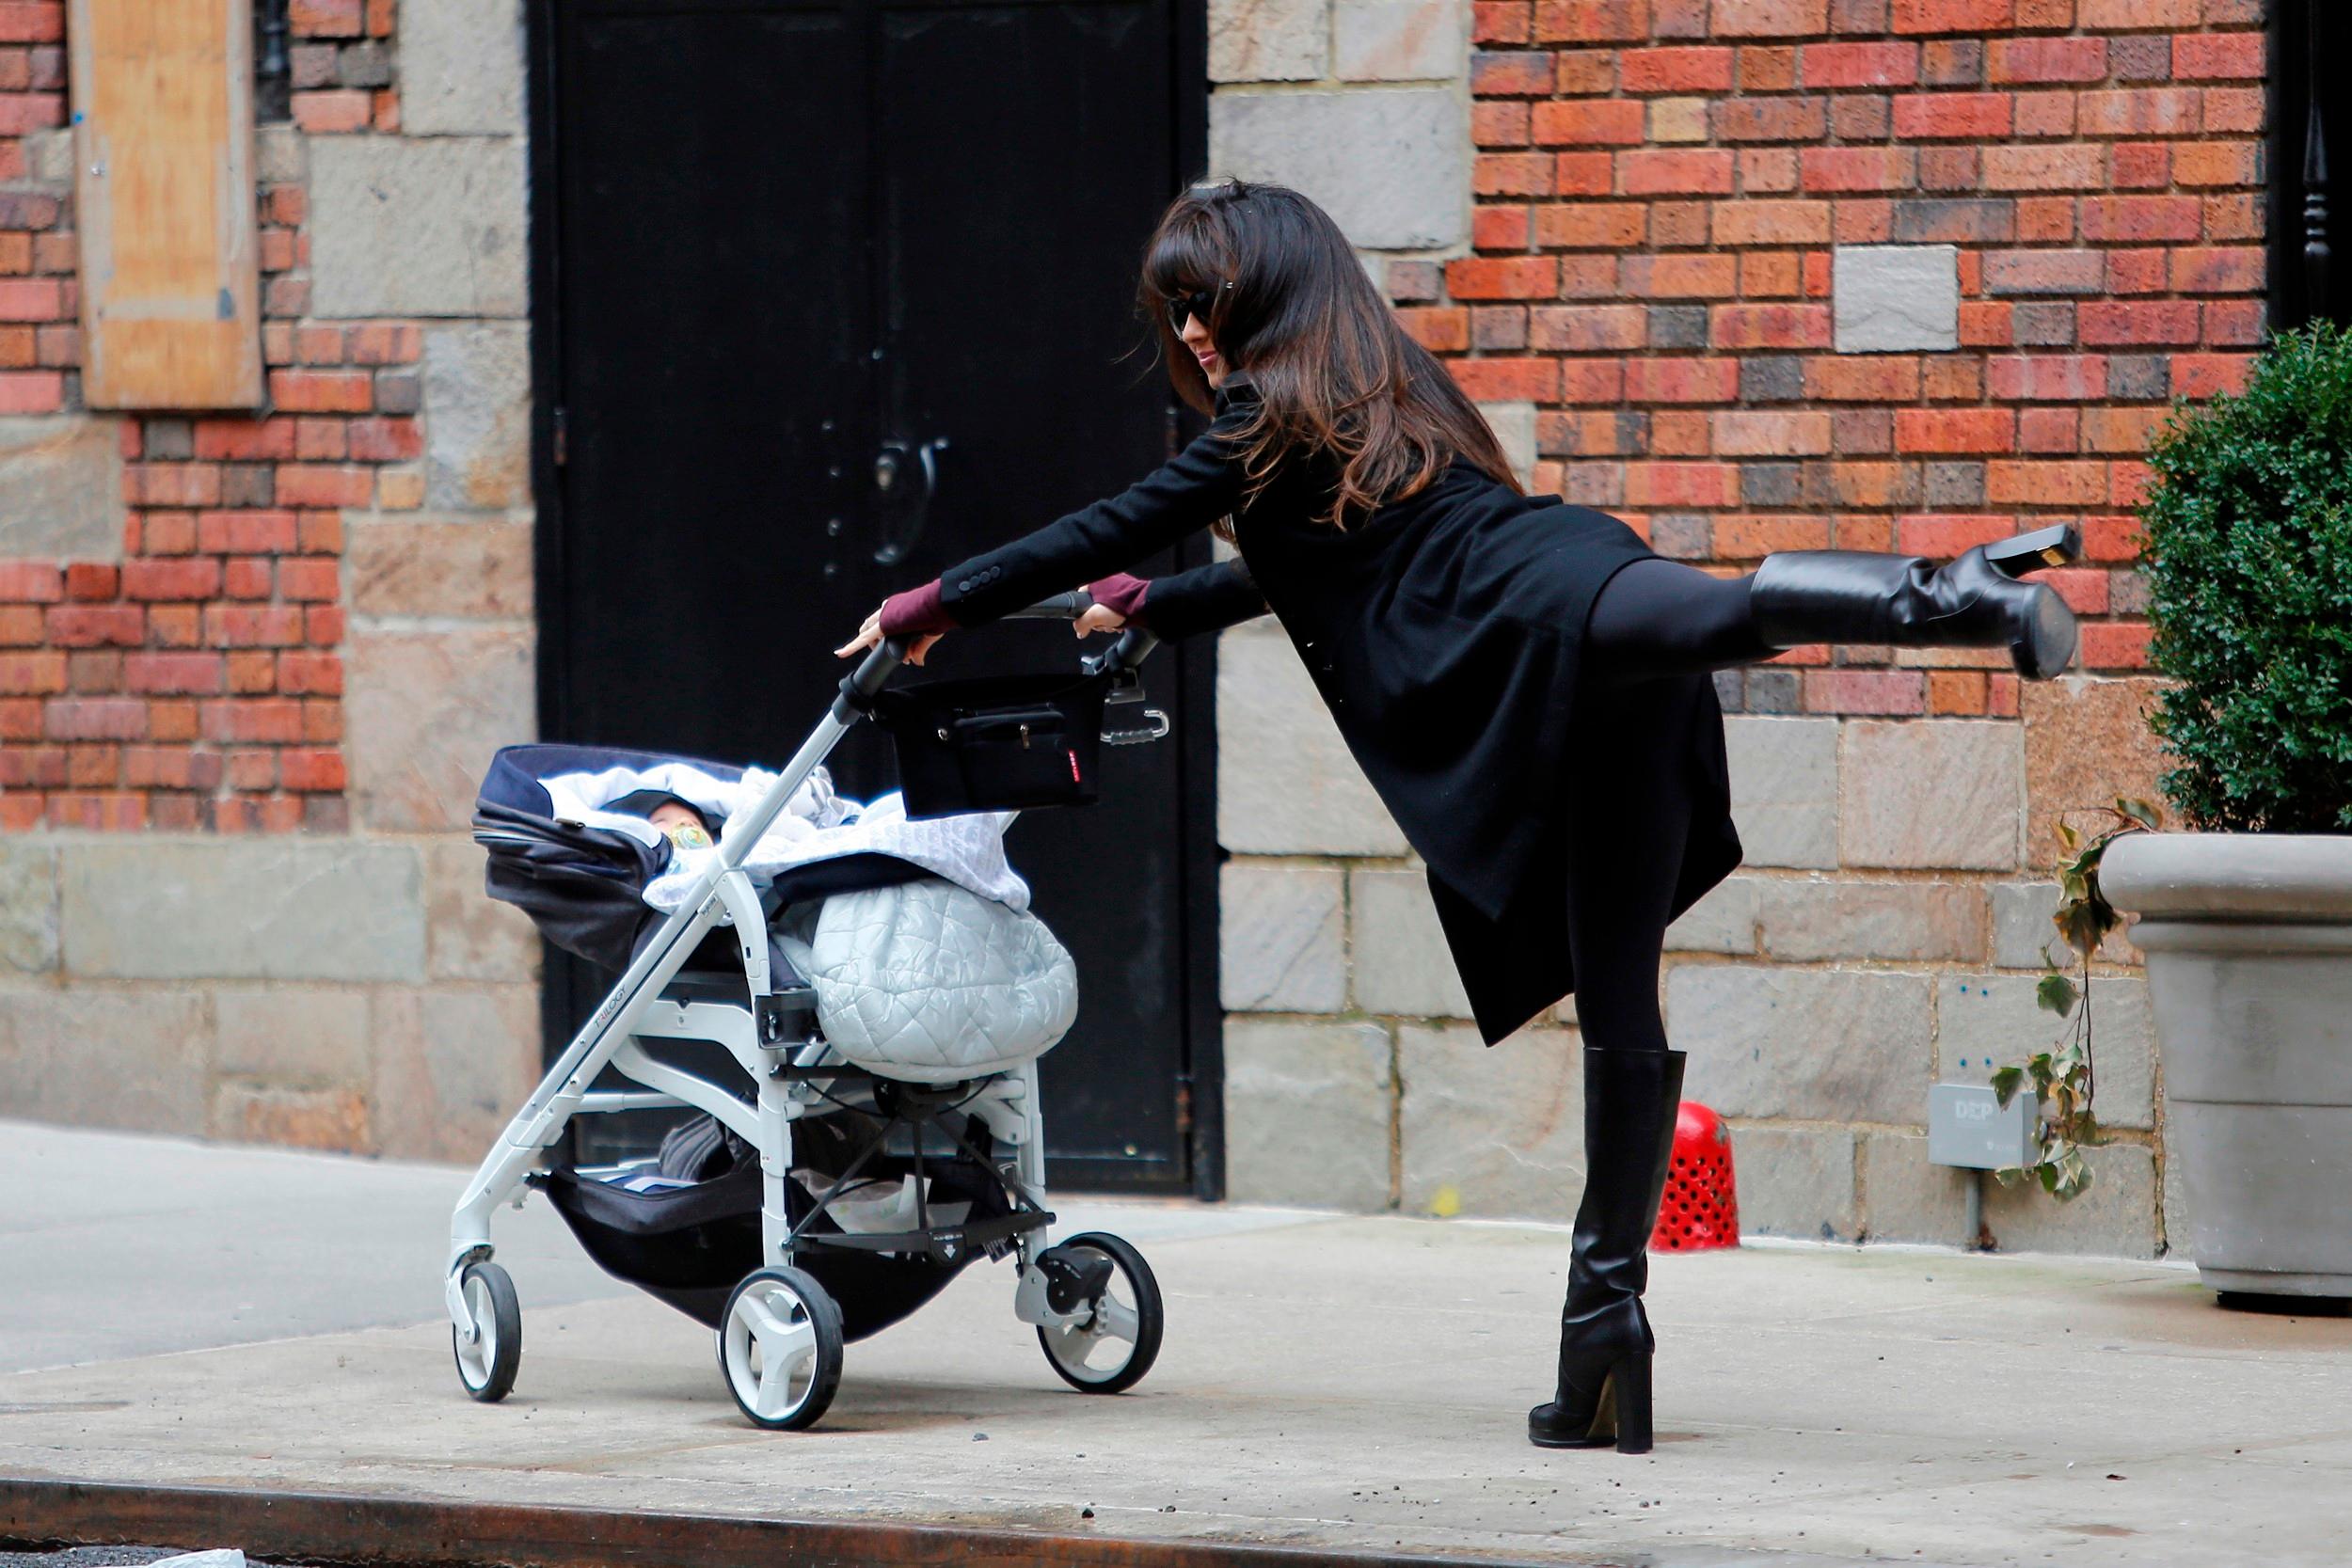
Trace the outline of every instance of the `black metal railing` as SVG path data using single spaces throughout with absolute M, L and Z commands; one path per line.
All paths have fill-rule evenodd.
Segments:
M 2352 69 L 2352 10 L 2340 0 L 2273 0 L 2270 17 L 2269 134 L 2265 165 L 2269 183 L 2268 226 L 2270 320 L 2275 329 L 2288 328 L 2320 316 L 2352 323 L 2352 270 L 2334 259 L 2332 171 L 2352 167 L 2345 138 L 2352 131 L 2352 103 L 2347 103 L 2347 71 Z

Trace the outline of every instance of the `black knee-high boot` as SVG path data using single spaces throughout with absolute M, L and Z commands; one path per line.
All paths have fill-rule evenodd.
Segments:
M 1909 646 L 2008 646 L 2020 674 L 2038 679 L 2055 676 L 2073 659 L 2077 637 L 2074 615 L 2049 586 L 2018 580 L 2028 571 L 2069 562 L 2080 556 L 2080 533 L 2071 525 L 2058 525 L 1971 549 L 1940 569 L 1920 558 L 1856 551 L 1795 551 L 1768 556 L 1752 578 L 1749 602 L 1757 634 L 1774 649 L 1816 642 L 1878 643 Z
M 1564 1448 L 1615 1446 L 1623 1453 L 1646 1452 L 1652 1440 L 1650 1364 L 1655 1342 L 1641 1300 L 1646 1280 L 1646 1253 L 1670 1161 L 1685 1059 L 1681 1052 L 1583 1049 L 1586 1180 L 1573 1232 L 1570 1277 L 1563 1310 L 1556 1399 L 1529 1412 L 1529 1437 L 1537 1446 Z

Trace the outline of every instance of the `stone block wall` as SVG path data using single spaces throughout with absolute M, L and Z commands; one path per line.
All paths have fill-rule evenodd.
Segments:
M 2046 952 L 2056 816 L 2123 792 L 2153 796 L 2161 762 L 2145 730 L 2145 593 L 2132 543 L 2148 441 L 2171 402 L 2237 385 L 2262 335 L 2264 43 L 2257 0 L 1474 0 L 1467 61 L 1472 216 L 1465 237 L 1370 261 L 1407 324 L 1508 431 L 1527 430 L 1536 487 L 1622 515 L 1664 554 L 1731 573 L 1779 548 L 1856 547 L 1948 557 L 1976 543 L 2063 518 L 2083 527 L 2090 558 L 2052 579 L 2085 621 L 2083 673 L 2024 688 L 1998 653 L 1811 648 L 1721 682 L 1746 866 L 1673 932 L 1664 996 L 1670 1034 L 1692 1053 L 1690 1093 L 1732 1118 L 1748 1229 L 1810 1237 L 1961 1241 L 1967 1180 L 1925 1162 L 1925 1089 L 2022 1058 L 2065 1027 L 2031 1003 Z M 1219 689 L 1229 1114 L 1236 1196 L 1565 1218 L 1581 1180 L 1573 1010 L 1481 1052 L 1411 855 L 1354 771 L 1279 632 L 1258 626 L 1225 634 Z M 1987 1183 L 1986 1226 L 2000 1245 L 2153 1255 L 2181 1224 L 2164 1176 L 2161 1079 L 2132 951 L 2115 942 L 2095 982 L 2102 1108 L 2118 1139 L 2096 1153 L 2093 1195 L 2070 1207 Z M 1387 1191 L 1367 1142 L 1387 1133 Z M 1330 74 L 1302 49 L 1299 78 Z
M 255 152 L 268 405 L 252 413 L 121 416 L 83 407 L 64 5 L 26 0 L 0 9 L 0 1114 L 414 1155 L 476 1155 L 534 1075 L 537 957 L 528 922 L 482 897 L 480 853 L 464 835 L 474 783 L 494 746 L 533 730 L 522 37 L 516 0 L 294 0 L 291 122 L 258 126 Z

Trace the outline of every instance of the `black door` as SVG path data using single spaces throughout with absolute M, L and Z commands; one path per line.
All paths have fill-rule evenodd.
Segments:
M 536 336 L 544 421 L 540 584 L 543 732 L 551 737 L 779 764 L 816 725 L 844 671 L 829 653 L 883 595 L 1138 477 L 1166 456 L 1176 424 L 1131 299 L 1140 245 L 1200 142 L 1202 15 L 1198 0 L 999 0 L 950 5 L 888 0 L 564 0 L 534 14 Z M 1193 1154 L 1216 1052 L 1207 650 L 1166 650 L 1146 673 L 1153 703 L 1174 713 L 1184 740 L 1110 753 L 1102 806 L 1024 816 L 1007 847 L 1082 974 L 1079 1026 L 1043 1063 L 1053 1180 L 1092 1187 L 1216 1183 L 1215 1162 Z M 1073 666 L 1077 647 L 1066 626 L 1016 623 L 950 639 L 933 657 L 939 675 Z M 880 736 L 859 730 L 830 764 L 842 789 L 866 798 L 894 786 Z M 606 977 L 550 969 L 550 1037 L 566 1037 Z

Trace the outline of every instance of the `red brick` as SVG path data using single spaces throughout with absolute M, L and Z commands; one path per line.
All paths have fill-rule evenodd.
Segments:
M 1539 207 L 1534 213 L 1534 242 L 1541 246 L 1566 249 L 1616 249 L 1642 244 L 1646 229 L 1646 206 L 1636 203 L 1579 202 Z
M 1477 43 L 1523 43 L 1529 41 L 1533 8 L 1527 0 L 1475 0 L 1472 9 L 1472 42 Z
M 1394 311 L 1400 323 L 1416 342 L 1434 353 L 1457 353 L 1470 348 L 1470 315 L 1467 309 L 1456 308 L 1404 307 Z
M 41 277 L 0 277 L 0 321 L 32 323 L 56 321 L 64 315 L 62 283 L 59 279 Z
M 269 598 L 272 594 L 275 576 L 273 563 L 269 559 L 255 557 L 239 557 L 229 560 L 225 564 L 223 595 L 232 600 L 254 600 Z
M 1530 105 L 1522 101 L 1475 101 L 1471 106 L 1471 135 L 1474 146 L 1486 149 L 1524 147 L 1529 144 L 1531 134 Z
M 1924 710 L 1924 677 L 1920 671 L 1809 670 L 1803 673 L 1803 703 L 1806 712 L 1896 716 L 1921 714 Z
M 322 461 L 340 462 L 348 455 L 346 421 L 339 418 L 308 417 L 296 420 L 296 459 L 302 461 Z
M 2201 0 L 2080 0 L 2078 24 L 2087 30 L 2113 30 L 2197 27 L 2201 22 Z
M 2064 456 L 2074 454 L 2080 446 L 2080 410 L 2069 407 L 2029 407 L 2019 411 L 2019 451 L 2029 454 Z
M 1545 185 L 1534 194 L 1553 194 L 1563 197 L 1601 197 L 1613 194 L 1613 157 L 1606 152 L 1567 152 L 1557 154 L 1549 163 Z
M 294 447 L 294 421 L 284 419 L 251 420 L 224 418 L 199 420 L 195 427 L 195 454 L 204 461 L 270 461 L 292 457 Z
M 2140 344 L 2196 344 L 2199 341 L 2199 305 L 2193 301 L 2157 301 L 2140 302 L 2086 301 L 2077 308 L 2077 337 L 2086 347 Z
M 2265 127 L 2267 103 L 2265 89 L 2258 87 L 2205 88 L 2203 95 L 2203 127 L 2207 135 L 2248 134 L 2261 131 Z
M 2126 562 L 2137 560 L 2140 551 L 2141 525 L 2137 516 L 2088 516 L 2081 521 L 2086 559 L 2093 562 Z
M 1697 404 L 1730 403 L 1738 397 L 1739 361 L 1727 358 L 1644 357 L 1630 360 L 1627 366 L 1626 397 L 1631 403 Z
M 1717 412 L 1712 418 L 1713 450 L 1719 457 L 1820 456 L 1828 454 L 1831 449 L 1831 418 L 1824 412 L 1739 410 Z
M 2140 669 L 2149 665 L 2148 645 L 2151 629 L 2146 622 L 2091 623 L 2080 627 L 2081 660 L 2086 669 Z
M 1692 194 L 1728 196 L 1733 191 L 1735 156 L 1730 150 L 1712 149 L 1649 149 L 1626 152 L 1617 157 L 1617 191 L 1624 195 Z
M 146 612 L 136 604 L 77 604 L 54 607 L 45 613 L 46 641 L 57 647 L 137 646 L 146 640 Z
M 373 497 L 373 468 L 354 466 L 290 465 L 276 469 L 275 495 L 280 504 L 294 507 L 367 507 Z
M 282 411 L 297 413 L 365 413 L 373 407 L 373 376 L 365 371 L 315 371 L 278 370 L 268 375 L 272 403 Z
M 302 705 L 294 699 L 280 698 L 228 699 L 201 704 L 203 738 L 218 743 L 259 742 L 296 743 L 303 738 Z
M 1916 151 L 1911 148 L 1836 147 L 1804 149 L 1801 155 L 1803 187 L 1808 191 L 1864 192 L 1908 189 L 1916 186 Z
M 228 673 L 228 691 L 239 695 L 269 694 L 275 690 L 276 655 L 265 649 L 239 649 L 223 656 Z
M 1710 133 L 1717 141 L 1737 143 L 1818 140 L 1827 133 L 1828 104 L 1819 97 L 1803 98 L 1734 98 L 1719 100 L 1708 105 Z M 1794 188 L 1794 153 L 1784 151 L 1776 155 L 1789 166 L 1786 176 L 1765 169 L 1761 163 L 1743 167 L 1742 190 L 1751 194 L 1769 189 Z M 1774 156 L 1758 150 L 1752 158 Z
M 2105 148 L 2091 144 L 2029 144 L 1991 147 L 1984 150 L 1984 182 L 1988 191 L 2054 190 L 2097 188 L 2106 184 Z
M 1826 548 L 1830 542 L 1827 519 L 1810 516 L 1730 515 L 1714 517 L 1711 541 L 1715 558 L 1724 561 L 1752 561 L 1778 551 Z
M 1805 363 L 1805 396 L 1818 401 L 1859 403 L 1900 403 L 1917 400 L 1920 389 L 1919 363 L 1915 358 L 1889 356 L 1856 356 L 1807 359 Z
M 1896 440 L 1899 452 L 1943 454 L 2002 452 L 2015 449 L 2014 413 L 2004 409 L 1902 409 L 1896 412 Z
M 280 782 L 285 789 L 301 792 L 336 792 L 345 788 L 345 773 L 343 758 L 338 751 L 289 749 L 279 754 Z
M 1738 467 L 1732 465 L 1696 462 L 1654 462 L 1626 464 L 1626 503 L 1639 508 L 1720 508 L 1738 503 Z
M 147 737 L 147 703 L 134 697 L 61 697 L 51 700 L 44 709 L 44 734 L 52 740 L 135 740 Z
M 259 510 L 251 511 L 211 511 L 198 514 L 199 547 L 209 554 L 269 554 L 292 552 L 297 546 L 295 514 L 287 510 Z
M 184 508 L 217 504 L 220 494 L 220 473 L 216 465 L 199 463 L 152 463 L 135 466 L 126 472 L 126 498 L 134 504 L 159 507 Z
M 1715 37 L 1797 38 L 1821 34 L 1827 32 L 1829 0 L 1714 0 L 1711 18 Z
M 342 689 L 342 668 L 340 656 L 332 653 L 283 652 L 278 655 L 277 679 L 278 689 L 288 694 L 339 695 Z
M 1541 146 L 1587 146 L 1639 145 L 1645 138 L 1645 109 L 1641 103 L 1626 100 L 1561 100 L 1534 104 L 1531 130 L 1533 141 Z
M 306 637 L 306 618 L 303 607 L 294 605 L 213 605 L 206 606 L 203 611 L 204 642 L 214 647 L 237 647 L 251 646 L 287 647 L 302 645 Z
M 2170 252 L 2170 285 L 2175 292 L 2185 293 L 2249 293 L 2261 292 L 2265 284 L 2265 260 L 2263 249 L 2250 246 L 2183 249 Z
M 1893 30 L 1899 34 L 1988 33 L 2006 29 L 2014 24 L 2012 0 L 1894 0 L 1891 20 Z
M 2006 515 L 1917 515 L 1899 517 L 1897 521 L 1897 545 L 1901 552 L 1948 560 L 1977 546 L 2006 538 L 2017 531 L 2015 517 Z
M 145 513 L 140 520 L 142 536 L 141 549 L 148 555 L 186 555 L 195 552 L 197 538 L 195 514 L 184 510 L 155 510 Z
M 1749 199 L 1719 204 L 1713 214 L 1713 244 L 1725 246 L 1764 245 L 1827 245 L 1832 236 L 1831 204 L 1820 201 Z
M 363 37 L 366 31 L 364 0 L 291 0 L 288 18 L 294 37 L 348 39 Z
M 2041 355 L 2021 356 L 1995 356 L 1987 363 L 1987 377 L 1989 395 L 2002 401 L 2071 402 L 2096 401 L 2106 396 L 2107 360 L 2102 356 Z
M 1648 31 L 1648 0 L 1538 0 L 1534 9 L 1534 35 L 1538 41 L 1592 42 L 1629 42 L 1646 38 Z
M 331 602 L 338 598 L 338 565 L 333 560 L 290 559 L 278 563 L 278 592 L 287 600 Z
M 48 641 L 42 608 L 31 605 L 0 606 L 0 646 L 18 647 L 40 646 Z
M 1877 41 L 1857 43 L 1820 43 L 1805 45 L 1801 51 L 1801 78 L 1805 88 L 1814 91 L 1843 87 L 1891 87 L 1914 86 L 1919 79 L 1919 45 L 1911 42 Z
M 334 646 L 342 641 L 344 629 L 344 619 L 342 607 L 334 605 L 312 605 L 304 611 L 304 627 L 306 640 L 313 646 Z
M 0 414 L 56 413 L 64 406 L 64 384 L 61 372 L 46 370 L 0 372 Z
M 2110 154 L 2110 178 L 2112 185 L 2119 190 L 2163 188 L 2170 183 L 2171 146 L 2164 143 L 2120 143 L 2113 146 Z
M 2177 398 L 2205 399 L 2222 392 L 2242 393 L 2253 361 L 2249 355 L 2195 354 L 2171 356 L 2172 395 Z
M 2137 454 L 2147 452 L 2153 434 L 2168 417 L 2168 409 L 2152 407 L 2089 409 L 2084 416 L 2082 451 L 2108 454 Z
M 1714 347 L 1725 349 L 1827 349 L 1832 342 L 1831 313 L 1827 307 L 1807 305 L 1760 304 L 1713 307 L 1710 315 L 1710 341 Z
M 221 579 L 220 562 L 211 558 L 164 560 L 134 560 L 124 562 L 122 591 L 125 598 L 135 600 L 203 600 L 218 593 Z
M 370 126 L 374 103 L 369 92 L 360 89 L 335 89 L 294 93 L 292 98 L 293 116 L 297 128 L 308 134 L 353 134 Z
M 58 43 L 64 40 L 64 5 L 58 0 L 9 0 L 0 6 L 0 41 L 17 44 Z
M 1619 57 L 1619 79 L 1624 91 L 1636 94 L 1728 92 L 1733 86 L 1734 51 L 1726 47 L 1668 47 L 1625 51 Z
M 2097 38 L 2011 38 L 1992 40 L 1986 52 L 1989 79 L 1994 83 L 2061 83 L 2085 84 L 2104 81 L 2108 74 L 2106 40 Z
M 1647 311 L 1636 305 L 1538 307 L 1530 313 L 1528 347 L 1537 350 L 1565 352 L 1621 352 L 1642 348 L 1646 342 Z
M 2171 163 L 2175 180 L 2183 186 L 2195 187 L 2242 186 L 2255 183 L 2257 165 L 2257 146 L 2252 142 L 2206 140 L 2174 147 Z
M 2005 93 L 1922 93 L 1899 96 L 1894 104 L 1894 129 L 1896 136 L 1906 139 L 1989 140 L 2010 135 L 2012 98 Z
M 1471 67 L 1471 86 L 1473 93 L 1481 97 L 1542 97 L 1550 94 L 1554 86 L 1552 62 L 1547 55 L 1536 53 L 1479 54 L 1473 55 Z
M 1554 359 L 1535 357 L 1499 357 L 1450 361 L 1449 368 L 1463 389 L 1474 401 L 1554 401 L 1560 382 L 1560 363 Z
M 1927 712 L 1932 716 L 1978 716 L 1985 713 L 1987 677 L 1984 673 L 1962 670 L 1931 670 L 1927 673 Z
M 2204 308 L 2205 341 L 2208 345 L 2257 346 L 2265 340 L 2266 325 L 2266 313 L 2264 301 L 2257 299 L 2209 301 Z
M 412 323 L 379 323 L 356 324 L 349 330 L 349 351 L 352 363 L 369 365 L 387 365 L 411 363 L 421 360 L 422 350 L 421 329 Z
M 65 573 L 57 566 L 47 562 L 25 561 L 0 561 L 0 601 L 22 603 L 52 603 L 64 599 L 66 591 Z
M 124 679 L 127 691 L 135 694 L 213 695 L 223 690 L 224 662 L 220 654 L 204 652 L 133 652 L 124 657 Z
M 1986 499 L 1991 505 L 2101 507 L 2108 501 L 2107 466 L 2098 462 L 2059 462 L 2042 461 L 1995 461 L 1986 464 Z
M 1737 293 L 1737 258 L 1730 255 L 1668 253 L 1627 256 L 1620 265 L 1620 286 L 1624 294 L 1649 299 L 1732 298 Z
M 53 649 L 28 652 L 0 652 L 0 694 L 10 696 L 42 695 L 66 691 L 68 685 L 68 655 Z
M 2201 93 L 2194 88 L 2132 88 L 2107 91 L 2087 91 L 2077 97 L 2078 123 L 2084 135 L 2120 136 L 2194 135 L 2201 129 Z

